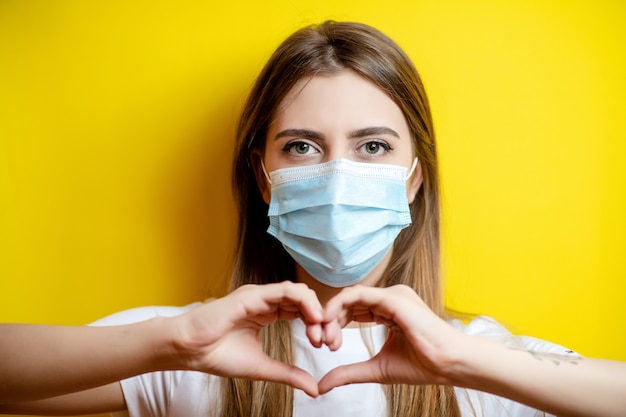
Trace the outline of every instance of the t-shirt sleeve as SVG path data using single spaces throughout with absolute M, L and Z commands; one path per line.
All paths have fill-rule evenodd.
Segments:
M 170 371 L 154 372 L 140 375 L 120 381 L 125 399 L 129 416 L 132 417 L 164 417 L 168 415 L 168 411 L 171 407 L 171 396 L 184 376 L 183 372 Z

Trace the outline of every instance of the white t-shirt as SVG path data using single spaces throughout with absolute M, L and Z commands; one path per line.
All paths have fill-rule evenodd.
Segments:
M 121 381 L 128 412 L 113 414 L 118 417 L 203 417 L 216 416 L 220 406 L 220 377 L 193 371 L 165 371 L 145 374 Z M 364 361 L 370 358 L 368 345 L 378 351 L 384 341 L 385 330 L 383 325 L 372 327 L 365 331 L 357 328 L 347 328 L 342 331 L 343 342 L 338 351 L 331 352 L 325 346 L 319 349 L 313 347 L 306 337 L 304 323 L 295 319 L 292 323 L 294 339 L 295 365 L 305 370 L 318 380 L 330 370 L 340 365 Z M 386 414 L 386 399 L 381 386 L 373 383 L 342 386 L 314 399 L 299 390 L 294 390 L 294 417 L 380 417 Z M 549 416 L 544 413 L 504 398 L 482 392 L 460 388 L 454 388 L 463 417 L 528 417 Z M 467 334 L 485 337 L 510 345 L 535 351 L 565 355 L 573 353 L 560 346 L 533 338 L 515 336 L 491 318 L 479 316 L 466 325 L 456 319 L 451 322 L 453 326 Z M 145 307 L 124 311 L 97 321 L 94 325 L 119 325 L 142 321 L 159 316 L 168 317 L 179 315 L 201 304 L 196 303 L 183 307 Z

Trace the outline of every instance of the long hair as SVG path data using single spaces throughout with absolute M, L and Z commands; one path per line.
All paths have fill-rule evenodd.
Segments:
M 439 259 L 439 192 L 435 137 L 430 110 L 424 87 L 416 70 L 408 57 L 392 40 L 377 30 L 364 24 L 328 21 L 320 25 L 303 28 L 286 39 L 272 55 L 257 79 L 244 107 L 238 126 L 232 182 L 238 212 L 239 228 L 235 266 L 231 283 L 231 290 L 248 283 L 262 284 L 295 279 L 295 266 L 293 260 L 278 241 L 266 232 L 268 226 L 267 207 L 258 188 L 252 160 L 253 155 L 263 154 L 268 127 L 279 104 L 296 83 L 304 77 L 350 70 L 376 85 L 398 105 L 407 121 L 412 137 L 415 152 L 421 163 L 423 183 L 411 206 L 412 224 L 401 232 L 394 243 L 392 258 L 377 286 L 405 284 L 414 289 L 435 313 L 444 316 Z M 226 381 L 222 406 L 222 417 L 291 417 L 293 408 L 293 389 L 287 386 L 263 381 L 247 381 L 231 379 Z M 391 416 L 461 416 L 452 387 L 433 386 L 389 385 L 385 388 Z M 269 356 L 285 362 L 293 363 L 289 322 L 278 322 L 262 331 L 263 347 Z

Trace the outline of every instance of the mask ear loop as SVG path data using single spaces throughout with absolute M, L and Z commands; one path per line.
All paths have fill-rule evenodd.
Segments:
M 268 174 L 264 165 L 264 163 L 263 158 L 260 158 L 261 166 L 264 174 L 269 184 L 272 185 L 272 182 Z
M 408 173 L 405 177 L 404 179 L 405 181 L 409 179 L 413 174 L 416 168 L 418 162 L 418 158 L 416 157 L 415 157 L 412 165 Z

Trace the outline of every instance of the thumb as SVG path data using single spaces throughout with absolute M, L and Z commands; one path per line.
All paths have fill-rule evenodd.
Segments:
M 317 381 L 307 372 L 295 366 L 287 364 L 277 360 L 268 357 L 259 363 L 256 374 L 256 379 L 285 384 L 301 390 L 313 398 L 317 397 L 319 394 Z
M 318 383 L 319 394 L 322 395 L 337 387 L 354 383 L 379 382 L 381 381 L 379 375 L 378 368 L 376 365 L 374 358 L 367 361 L 353 364 L 340 366 L 328 372 Z

